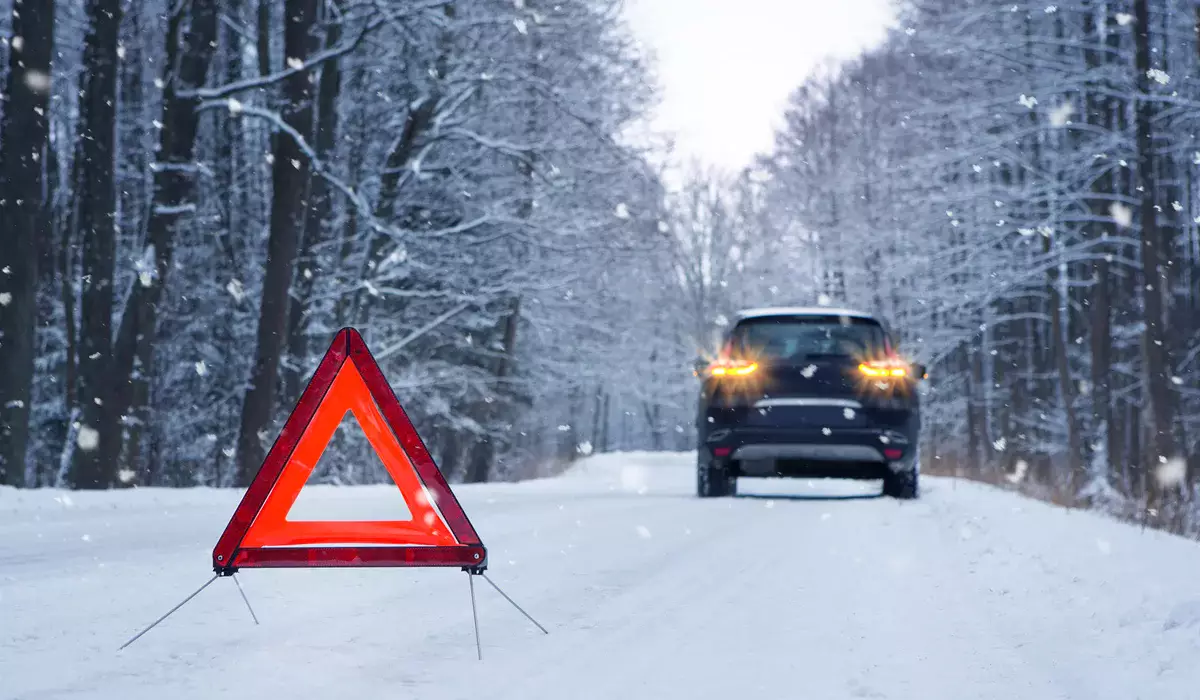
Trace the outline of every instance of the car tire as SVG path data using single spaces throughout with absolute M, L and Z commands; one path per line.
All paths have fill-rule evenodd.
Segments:
M 700 498 L 707 498 L 724 497 L 736 495 L 737 491 L 736 477 L 728 475 L 726 471 L 714 466 L 711 461 L 699 456 L 697 466 L 697 493 Z
M 919 471 L 915 468 L 896 472 L 890 472 L 885 476 L 883 484 L 883 495 L 890 497 L 903 500 L 917 499 L 919 495 Z

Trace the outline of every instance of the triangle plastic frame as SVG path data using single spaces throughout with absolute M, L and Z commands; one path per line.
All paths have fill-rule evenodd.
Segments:
M 373 567 L 460 567 L 473 573 L 482 573 L 487 567 L 486 549 L 356 329 L 343 327 L 335 337 L 213 550 L 213 570 L 220 576 L 232 575 L 240 568 Z M 429 512 L 424 522 L 443 524 L 451 531 L 434 538 L 404 537 L 416 529 L 399 523 L 378 523 L 393 527 L 390 535 L 373 538 L 370 545 L 352 544 L 327 546 L 302 543 L 297 546 L 263 546 L 251 533 L 269 501 L 278 498 L 284 504 L 273 517 L 280 523 L 307 478 L 307 471 L 279 488 L 289 492 L 273 495 L 288 469 L 309 470 L 316 464 L 293 464 L 293 457 L 325 401 L 337 400 L 329 392 L 340 376 L 359 376 L 374 403 L 370 412 L 379 414 L 391 435 L 384 442 L 398 446 L 409 464 L 396 465 L 383 454 L 378 455 L 403 492 L 403 481 L 422 489 L 434 506 L 420 503 Z M 325 527 L 324 540 L 340 532 L 338 523 L 306 522 L 288 526 L 305 526 L 302 531 L 312 533 Z M 317 458 L 324 449 L 330 434 L 307 436 L 309 444 L 318 441 Z M 419 484 L 399 471 L 410 469 Z M 381 445 L 368 434 L 368 438 L 378 453 Z M 413 544 L 424 539 L 438 544 Z M 320 541 L 323 537 L 314 535 L 309 541 Z M 362 423 L 358 410 L 354 416 Z

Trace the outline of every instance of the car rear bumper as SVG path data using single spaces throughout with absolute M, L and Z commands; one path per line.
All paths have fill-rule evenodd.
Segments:
M 880 479 L 888 474 L 918 468 L 916 461 L 916 434 L 891 428 L 797 429 L 733 428 L 715 428 L 709 432 L 701 449 L 707 451 L 713 462 L 737 476 L 871 479 Z

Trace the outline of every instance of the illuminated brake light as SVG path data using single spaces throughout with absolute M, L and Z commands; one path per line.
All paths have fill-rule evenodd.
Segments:
M 907 376 L 907 371 L 906 367 L 894 363 L 880 362 L 868 362 L 859 364 L 859 371 L 867 376 L 880 378 L 885 377 L 892 377 L 901 378 Z
M 709 369 L 710 376 L 746 376 L 756 371 L 758 367 L 757 363 L 751 363 L 749 364 L 714 364 Z
M 885 457 L 889 460 L 899 460 L 903 455 L 903 450 L 896 448 L 886 448 L 884 451 Z

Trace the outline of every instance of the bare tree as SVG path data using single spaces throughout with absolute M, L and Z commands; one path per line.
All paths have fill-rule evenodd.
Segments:
M 43 196 L 48 134 L 47 111 L 51 86 L 51 58 L 54 54 L 54 29 L 55 7 L 53 0 L 31 0 L 13 5 L 9 60 L 0 133 L 0 237 L 7 241 L 8 256 L 0 273 L 0 484 L 24 485 L 35 349 L 39 247 L 51 235 Z

